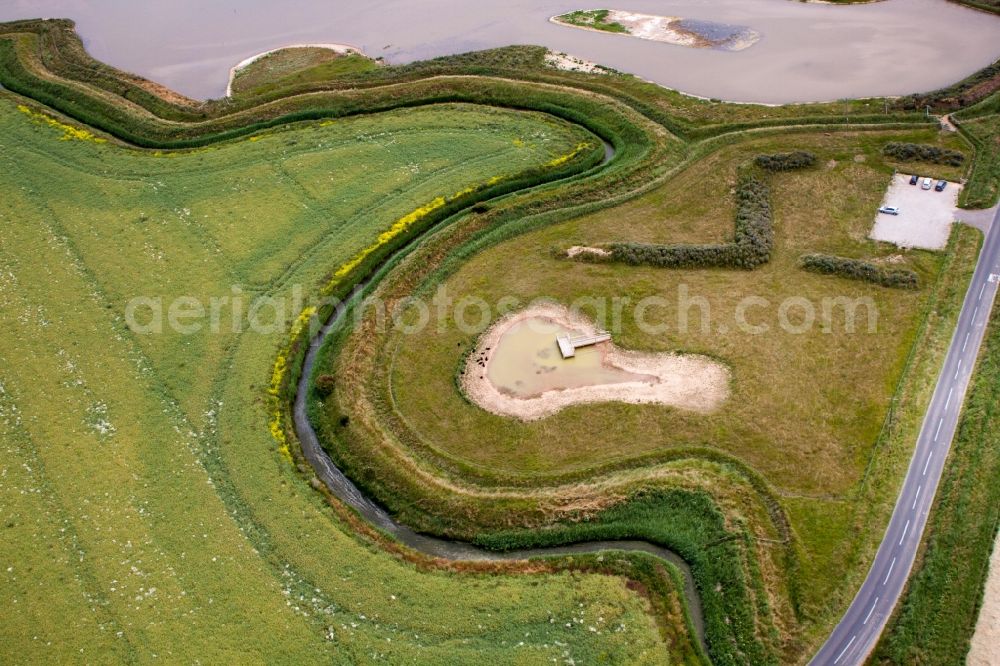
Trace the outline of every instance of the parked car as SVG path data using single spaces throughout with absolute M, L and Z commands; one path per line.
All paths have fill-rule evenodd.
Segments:
M 930 190 L 933 184 L 933 182 L 931 178 L 924 178 L 921 187 L 921 189 L 926 190 Z
M 934 189 L 938 192 L 944 191 L 947 185 L 947 181 L 945 180 L 939 180 L 937 184 Z
M 878 212 L 883 214 L 894 215 L 898 215 L 900 211 L 899 207 L 893 206 L 884 206 L 879 208 Z
M 917 184 L 919 180 L 919 176 L 917 175 L 912 175 L 910 179 L 909 180 L 909 184 L 911 185 L 915 185 Z

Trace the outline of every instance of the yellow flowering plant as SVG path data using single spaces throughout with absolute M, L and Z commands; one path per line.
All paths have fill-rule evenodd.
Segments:
M 495 176 L 478 185 L 469 186 L 447 196 L 441 196 L 399 218 L 370 245 L 363 249 L 335 270 L 331 278 L 321 290 L 322 296 L 328 296 L 345 283 L 348 276 L 362 265 L 369 258 L 429 215 L 466 196 L 499 184 L 505 179 L 500 176 Z M 317 313 L 317 307 L 310 306 L 304 309 L 294 322 L 287 344 L 281 349 L 274 362 L 268 393 L 272 414 L 268 428 L 278 445 L 278 452 L 291 463 L 293 459 L 286 434 L 286 407 L 283 403 L 282 396 L 288 375 L 289 363 L 295 344 L 307 329 L 307 325 Z M 562 166 L 593 144 L 579 143 L 571 152 L 559 156 L 542 166 L 547 169 Z
M 48 125 L 63 132 L 62 140 L 73 140 L 88 141 L 96 143 L 106 143 L 106 139 L 98 137 L 86 130 L 61 122 L 55 118 L 44 113 L 36 111 L 25 105 L 17 105 L 18 110 L 23 113 L 36 122 Z

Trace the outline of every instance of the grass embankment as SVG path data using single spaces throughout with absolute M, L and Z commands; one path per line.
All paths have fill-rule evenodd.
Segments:
M 310 83 L 324 82 L 341 77 L 361 74 L 380 67 L 376 61 L 357 53 L 341 53 L 329 48 L 315 47 L 292 47 L 273 52 L 256 60 L 237 71 L 233 78 L 231 89 L 234 95 L 247 94 L 258 96 L 280 89 Z
M 316 96 L 306 100 L 296 99 L 297 94 L 322 90 L 353 90 L 438 76 L 459 75 L 493 76 L 562 85 L 610 96 L 634 108 L 676 134 L 701 138 L 748 127 L 818 122 L 833 123 L 919 123 L 925 120 L 922 113 L 897 108 L 879 99 L 854 100 L 819 104 L 801 104 L 762 108 L 757 105 L 720 103 L 687 96 L 629 75 L 585 75 L 556 70 L 544 64 L 545 47 L 510 47 L 444 57 L 397 67 L 383 67 L 356 75 L 324 81 L 304 70 L 309 82 L 276 89 L 260 96 L 246 95 L 234 99 L 199 103 L 171 96 L 164 101 L 161 89 L 147 81 L 128 76 L 90 58 L 68 20 L 22 21 L 0 25 L 0 82 L 9 89 L 22 92 L 117 135 L 148 142 L 172 142 L 221 130 L 218 124 L 194 129 L 163 128 L 144 122 L 119 108 L 122 96 L 159 118 L 194 121 L 226 117 L 253 109 L 255 113 L 226 126 L 231 132 L 254 132 L 265 119 L 281 123 L 280 117 L 319 113 Z M 350 112 L 344 100 L 334 106 L 324 99 L 326 116 Z M 513 105 L 520 106 L 527 97 L 523 88 Z M 461 95 L 444 87 L 437 94 Z M 366 95 L 370 109 L 378 98 Z
M 977 9 L 997 14 L 1000 14 L 1000 0 L 952 0 L 953 1 Z
M 987 208 L 997 203 L 1000 192 L 1000 114 L 996 113 L 961 121 L 961 129 L 977 149 L 970 180 L 962 194 L 961 203 L 965 208 Z
M 1 491 L 4 520 L 2 596 L 11 611 L 0 629 L 5 656 L 42 661 L 242 660 L 319 662 L 503 660 L 514 652 L 525 660 L 668 660 L 642 598 L 629 591 L 621 578 L 572 573 L 514 578 L 424 572 L 360 542 L 276 453 L 261 399 L 275 348 L 285 340 L 285 329 L 259 333 L 231 330 L 232 305 L 222 304 L 220 333 L 133 335 L 123 323 L 126 302 L 134 296 L 162 297 L 166 308 L 176 296 L 233 297 L 238 284 L 247 298 L 269 295 L 288 303 L 278 319 L 290 318 L 295 285 L 315 286 L 334 262 L 346 261 L 407 211 L 448 191 L 545 163 L 571 151 L 582 138 L 579 130 L 548 118 L 480 108 L 442 107 L 318 124 L 191 153 L 157 155 L 84 140 L 18 110 L 9 93 L 1 94 L 0 109 L 3 141 L 0 214 L 2 429 L 6 460 Z
M 993 316 L 972 386 L 925 534 L 922 553 L 896 615 L 890 623 L 871 660 L 875 664 L 963 664 L 975 629 L 988 570 L 987 566 L 1000 522 L 1000 460 L 1000 314 L 999 310 Z
M 739 565 L 743 560 L 741 536 L 728 531 L 724 517 L 709 494 L 667 490 L 639 491 L 626 501 L 598 513 L 586 521 L 557 525 L 545 530 L 526 530 L 484 534 L 476 540 L 479 544 L 498 550 L 562 545 L 597 540 L 641 539 L 664 545 L 680 555 L 691 567 L 707 624 L 706 635 L 714 639 L 708 646 L 713 664 L 770 663 L 775 659 L 774 646 L 758 640 L 758 630 L 762 624 L 767 639 L 773 640 L 777 633 L 771 622 L 766 596 L 755 598 L 761 607 L 755 608 L 748 589 L 757 583 Z M 718 641 L 723 637 L 731 637 L 733 644 L 722 647 Z
M 592 10 L 578 10 L 554 17 L 555 21 L 579 27 L 589 28 L 613 33 L 628 34 L 629 30 L 623 25 L 617 22 L 607 20 L 611 10 L 605 9 L 596 9 Z

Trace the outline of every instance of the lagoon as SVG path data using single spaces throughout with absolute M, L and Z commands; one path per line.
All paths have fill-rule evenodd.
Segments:
M 633 0 L 613 8 L 745 26 L 763 35 L 759 42 L 740 52 L 691 48 L 559 26 L 547 20 L 552 16 L 585 7 L 571 0 L 509 0 L 505 2 L 464 2 L 457 0 L 377 0 L 361 3 L 338 0 L 295 0 L 279 3 L 263 0 L 148 0 L 140 3 L 117 0 L 8 0 L 0 4 L 0 22 L 19 18 L 60 17 L 73 19 L 93 57 L 152 79 L 197 99 L 224 96 L 229 68 L 247 57 L 280 46 L 301 43 L 347 43 L 395 64 L 444 55 L 512 44 L 542 44 L 691 94 L 734 101 L 781 103 L 922 92 L 953 83 L 1000 57 L 1000 18 L 943 0 L 895 0 L 848 6 L 780 0 Z

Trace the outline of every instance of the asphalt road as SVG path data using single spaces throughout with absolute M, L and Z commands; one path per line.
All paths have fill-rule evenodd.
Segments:
M 849 608 L 826 642 L 810 663 L 819 666 L 844 666 L 862 664 L 875 646 L 882 631 L 901 595 L 911 570 L 957 426 L 959 417 L 1000 283 L 1000 209 L 998 209 L 985 242 L 959 318 L 958 324 L 919 435 L 911 462 L 890 522 L 867 577 Z

